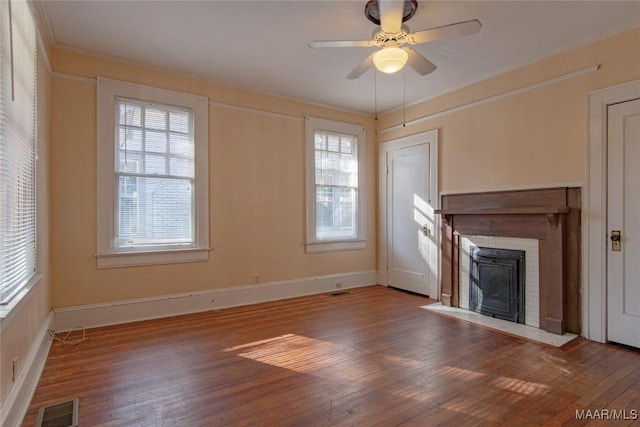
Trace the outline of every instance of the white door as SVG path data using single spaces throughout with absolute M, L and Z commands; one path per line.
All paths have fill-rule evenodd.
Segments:
M 635 100 L 609 106 L 608 111 L 608 245 L 607 274 L 607 310 L 608 340 L 640 348 L 640 100 Z
M 387 285 L 429 296 L 437 300 L 437 232 L 431 200 L 436 198 L 437 194 L 431 194 L 431 177 L 430 141 L 415 145 L 388 150 L 386 158 L 387 177 L 386 182 L 387 208 L 386 217 L 387 241 Z

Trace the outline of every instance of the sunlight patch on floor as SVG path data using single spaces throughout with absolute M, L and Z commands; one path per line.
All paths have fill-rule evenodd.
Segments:
M 515 378 L 503 377 L 499 377 L 490 382 L 491 385 L 498 388 L 509 391 L 527 396 L 539 396 L 544 394 L 549 390 L 549 386 L 543 384 L 521 380 Z
M 374 379 L 391 366 L 400 373 L 410 374 L 415 369 L 419 369 L 424 363 L 394 355 L 373 353 L 374 358 L 370 352 L 344 345 L 293 334 L 285 334 L 280 336 L 231 347 L 224 351 L 235 353 L 239 356 L 277 367 L 330 379 L 362 382 Z
M 458 379 L 476 379 L 481 378 L 486 376 L 486 374 L 457 367 L 447 366 L 440 370 L 439 373 L 446 374 L 454 377 Z

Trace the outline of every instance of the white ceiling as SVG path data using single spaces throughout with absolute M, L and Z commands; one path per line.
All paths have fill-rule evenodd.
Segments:
M 439 67 L 434 73 L 421 77 L 411 69 L 391 75 L 368 71 L 357 80 L 348 80 L 344 77 L 371 52 L 370 48 L 310 49 L 307 44 L 314 40 L 340 39 L 355 40 L 369 39 L 375 27 L 363 14 L 366 0 L 332 1 L 299 0 L 295 1 L 61 1 L 45 0 L 40 3 L 54 45 L 127 60 L 208 80 L 282 96 L 363 112 L 385 111 L 464 86 L 502 72 L 640 25 L 640 1 L 419 1 L 417 12 L 407 23 L 412 31 L 478 18 L 484 26 L 478 35 L 414 46 L 416 50 Z

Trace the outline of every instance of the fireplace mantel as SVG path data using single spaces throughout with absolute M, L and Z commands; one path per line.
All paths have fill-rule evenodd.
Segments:
M 570 210 L 567 206 L 562 206 L 558 207 L 526 207 L 508 208 L 486 209 L 461 209 L 435 210 L 435 213 L 442 215 L 444 221 L 448 223 L 452 221 L 454 215 L 539 215 L 545 215 L 549 223 L 552 227 L 556 227 L 558 222 L 558 214 L 568 214 Z
M 471 235 L 531 238 L 539 240 L 540 262 L 539 266 L 540 328 L 559 335 L 566 332 L 579 333 L 579 260 L 580 188 L 562 188 L 442 195 L 442 209 L 435 211 L 442 216 L 442 253 L 441 262 L 442 272 L 441 287 L 443 304 L 459 307 L 459 235 Z

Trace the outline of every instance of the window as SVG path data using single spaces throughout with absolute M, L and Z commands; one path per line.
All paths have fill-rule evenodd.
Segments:
M 0 6 L 0 188 L 0 305 L 6 305 L 22 289 L 36 278 L 36 117 L 37 59 L 35 25 L 34 18 L 29 6 L 29 2 L 13 2 L 1 1 Z
M 306 118 L 307 230 L 307 252 L 360 249 L 365 247 L 364 224 L 364 173 L 359 170 L 364 165 L 365 129 L 361 126 L 314 118 Z
M 98 266 L 102 268 L 135 265 L 208 260 L 208 100 L 203 97 L 104 79 L 98 79 Z

